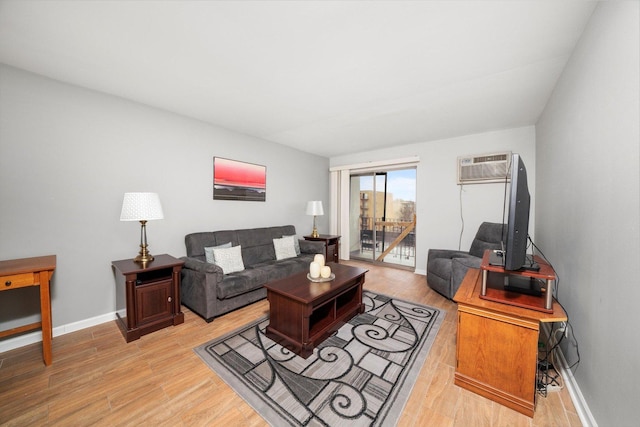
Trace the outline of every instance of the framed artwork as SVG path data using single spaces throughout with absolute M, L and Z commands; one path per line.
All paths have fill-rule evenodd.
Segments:
M 213 200 L 266 201 L 266 166 L 259 165 L 217 157 L 213 158 Z

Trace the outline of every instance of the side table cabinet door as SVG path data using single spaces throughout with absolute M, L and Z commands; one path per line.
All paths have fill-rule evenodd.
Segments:
M 172 316 L 172 280 L 166 280 L 144 284 L 136 286 L 136 318 L 138 325 L 164 319 Z
M 339 240 L 340 239 L 336 238 L 335 239 L 331 239 L 327 241 L 327 257 L 328 261 L 332 261 L 338 263 L 339 263 Z

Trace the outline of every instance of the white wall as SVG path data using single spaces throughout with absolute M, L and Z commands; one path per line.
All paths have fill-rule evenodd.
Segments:
M 328 159 L 297 151 L 284 146 L 238 134 L 197 121 L 107 95 L 54 81 L 0 64 L 0 260 L 51 254 L 57 254 L 57 266 L 52 285 L 53 327 L 112 313 L 115 309 L 114 279 L 110 261 L 134 257 L 139 249 L 140 223 L 119 221 L 123 193 L 129 191 L 150 191 L 159 193 L 166 219 L 147 223 L 149 251 L 153 254 L 169 253 L 177 257 L 185 255 L 184 234 L 197 231 L 293 224 L 300 235 L 310 233 L 312 219 L 304 214 L 307 200 L 322 200 L 328 204 L 329 184 Z M 267 165 L 267 202 L 213 201 L 212 196 L 212 160 L 214 156 Z M 18 290 L 3 293 L 0 303 L 0 331 L 40 316 L 36 287 L 35 294 Z M 328 233 L 328 217 L 319 217 L 319 230 Z
M 574 376 L 597 423 L 603 426 L 638 426 L 638 397 L 640 393 L 640 312 L 637 305 L 640 300 L 640 101 L 640 3 L 636 1 L 599 3 L 536 128 L 537 136 L 537 237 L 543 250 L 552 261 L 560 277 L 559 300 L 564 304 L 576 337 L 581 358 Z M 570 364 L 577 361 L 576 347 L 574 343 L 562 347 Z
M 503 215 L 504 183 L 498 183 L 467 185 L 462 188 L 462 193 L 457 183 L 457 157 L 461 156 L 511 151 L 521 154 L 527 168 L 529 188 L 532 198 L 530 234 L 535 235 L 534 223 L 535 193 L 535 130 L 532 126 L 477 134 L 449 139 L 426 142 L 331 158 L 330 163 L 331 167 L 418 156 L 417 178 L 416 273 L 426 274 L 426 261 L 428 248 L 458 249 L 463 222 L 461 215 L 464 220 L 464 231 L 460 247 L 464 250 L 468 250 L 480 223 L 484 221 L 502 222 Z

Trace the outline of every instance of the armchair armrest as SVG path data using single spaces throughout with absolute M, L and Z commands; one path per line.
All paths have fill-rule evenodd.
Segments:
M 467 252 L 455 250 L 437 249 L 431 249 L 428 251 L 427 266 L 427 283 L 433 289 L 450 299 L 455 295 L 465 274 L 470 267 L 480 268 L 481 258 L 474 257 Z

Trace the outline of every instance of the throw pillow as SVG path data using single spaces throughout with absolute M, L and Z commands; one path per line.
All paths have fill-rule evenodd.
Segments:
M 245 268 L 243 262 L 241 250 L 241 246 L 235 246 L 228 248 L 213 248 L 213 251 L 215 260 L 215 264 L 222 268 L 224 274 L 229 274 L 234 272 L 243 271 Z
M 205 252 L 206 262 L 209 263 L 215 263 L 215 259 L 213 249 L 222 248 L 228 248 L 232 247 L 232 244 L 233 243 L 229 242 L 224 244 L 212 247 L 206 247 L 204 248 Z
M 299 256 L 301 253 L 299 242 L 299 239 L 294 235 L 290 235 L 292 236 L 282 236 L 285 237 L 293 237 L 294 241 L 294 247 L 296 252 L 296 256 Z
M 296 257 L 296 253 L 294 243 L 294 236 L 288 236 L 278 239 L 273 239 L 273 242 L 276 255 L 276 259 L 279 260 Z

